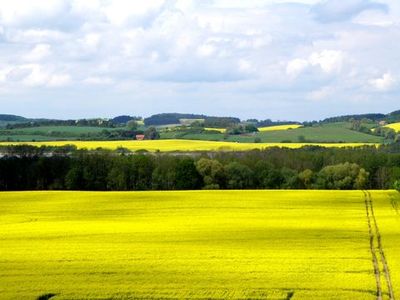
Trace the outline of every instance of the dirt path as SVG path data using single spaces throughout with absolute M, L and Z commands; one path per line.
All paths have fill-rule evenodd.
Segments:
M 372 257 L 373 264 L 377 290 L 377 300 L 383 300 L 385 295 L 391 300 L 395 300 L 389 269 L 382 245 L 381 236 L 379 230 L 378 224 L 375 216 L 372 198 L 370 192 L 364 191 L 364 195 L 366 210 L 367 221 L 370 240 L 370 249 Z M 381 274 L 382 272 L 384 276 L 384 281 L 386 281 L 387 288 L 387 292 L 383 293 L 382 289 Z

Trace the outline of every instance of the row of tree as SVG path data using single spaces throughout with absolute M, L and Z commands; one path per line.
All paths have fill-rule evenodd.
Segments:
M 274 148 L 262 151 L 254 151 L 238 153 L 207 153 L 192 155 L 136 153 L 127 155 L 122 151 L 116 152 L 98 151 L 94 152 L 78 151 L 72 148 L 67 148 L 49 153 L 9 153 L 0 159 L 0 190 L 20 190 L 53 189 L 82 190 L 173 190 L 196 189 L 365 189 L 384 189 L 400 187 L 400 153 L 390 148 L 376 149 L 372 147 L 360 149 L 326 149 L 315 147 L 309 147 L 295 150 Z
M 90 119 L 68 120 L 51 120 L 43 119 L 41 120 L 40 119 L 36 120 L 22 123 L 12 123 L 6 125 L 6 129 L 17 129 L 34 127 L 49 126 L 77 126 L 92 127 L 113 128 L 118 126 L 121 124 L 116 124 L 110 120 L 106 119 Z

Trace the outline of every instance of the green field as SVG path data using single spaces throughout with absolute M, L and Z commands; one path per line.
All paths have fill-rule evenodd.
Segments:
M 41 296 L 54 294 L 54 299 L 175 299 L 179 298 L 216 299 L 377 299 L 377 291 L 382 291 L 384 299 L 389 299 L 383 260 L 389 266 L 392 288 L 399 298 L 400 294 L 400 216 L 397 211 L 400 200 L 399 193 L 392 191 L 371 192 L 372 197 L 361 191 L 190 191 L 182 192 L 6 192 L 0 193 L 0 299 L 35 299 Z M 374 275 L 373 253 L 379 268 L 380 277 Z M 380 249 L 384 249 L 385 259 L 380 256 Z
M 23 142 L 42 141 L 56 141 L 68 139 L 69 140 L 76 138 L 74 137 L 70 137 L 64 138 L 48 136 L 38 135 L 21 134 L 23 135 L 15 134 L 17 135 L 11 134 L 13 135 L 0 135 L 0 142 L 8 141 L 19 142 Z
M 341 123 L 332 123 L 314 127 L 307 127 L 294 129 L 259 132 L 255 134 L 239 135 L 231 135 L 227 137 L 223 134 L 197 133 L 190 133 L 183 135 L 182 132 L 176 131 L 161 133 L 161 138 L 172 139 L 177 138 L 201 140 L 208 140 L 221 141 L 223 140 L 237 142 L 254 142 L 255 138 L 259 138 L 261 142 L 270 143 L 290 142 L 294 143 L 299 142 L 299 137 L 303 137 L 307 142 L 322 143 L 334 143 L 343 142 L 347 143 L 351 142 L 358 143 L 382 143 L 384 138 L 348 129 L 349 124 L 343 122 Z
M 40 126 L 38 127 L 19 128 L 8 130 L 11 132 L 19 132 L 23 131 L 25 133 L 30 134 L 38 132 L 44 133 L 57 132 L 62 132 L 74 134 L 90 133 L 94 132 L 95 133 L 100 132 L 104 130 L 112 130 L 121 129 L 119 128 L 95 127 L 85 126 Z
M 33 127 L 10 129 L 4 129 L 0 130 L 0 141 L 10 140 L 15 141 L 30 141 L 34 140 L 39 141 L 56 140 L 75 139 L 80 137 L 86 134 L 96 134 L 100 133 L 104 130 L 112 131 L 117 130 L 126 129 L 121 127 L 113 128 L 98 127 L 82 126 L 40 126 L 38 127 Z

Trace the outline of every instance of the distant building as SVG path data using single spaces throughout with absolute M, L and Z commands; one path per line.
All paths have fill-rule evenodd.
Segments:
M 387 123 L 386 121 L 380 121 L 379 124 L 380 126 L 384 126 L 388 124 Z
M 145 136 L 146 135 L 141 134 L 137 134 L 136 136 L 136 140 L 144 140 Z

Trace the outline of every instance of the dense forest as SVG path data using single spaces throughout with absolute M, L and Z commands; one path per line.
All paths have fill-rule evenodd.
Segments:
M 396 110 L 398 111 L 394 111 L 387 114 L 375 113 L 366 114 L 346 115 L 339 116 L 327 118 L 319 122 L 324 123 L 345 122 L 347 122 L 352 120 L 356 120 L 360 121 L 361 120 L 366 119 L 370 120 L 374 122 L 381 121 L 385 121 L 391 123 L 400 121 L 400 110 Z
M 171 190 L 198 189 L 370 189 L 379 189 L 400 188 L 400 145 L 383 146 L 378 149 L 374 147 L 366 147 L 358 149 L 347 149 L 312 147 L 305 147 L 301 149 L 292 149 L 272 148 L 260 151 L 220 153 L 150 153 L 146 152 L 130 153 L 124 149 L 113 151 L 100 150 L 93 152 L 76 149 L 72 146 L 56 148 L 45 147 L 19 146 L 1 147 L 0 170 L 0 190 L 23 190 L 56 189 L 79 190 Z
M 216 117 L 197 114 L 192 114 L 170 113 L 164 113 L 160 114 L 156 114 L 144 119 L 144 122 L 146 126 L 168 125 L 173 124 L 180 124 L 182 119 L 204 120 L 204 127 L 220 127 L 225 128 L 232 125 L 232 124 L 236 124 L 240 122 L 240 118 L 228 117 Z

